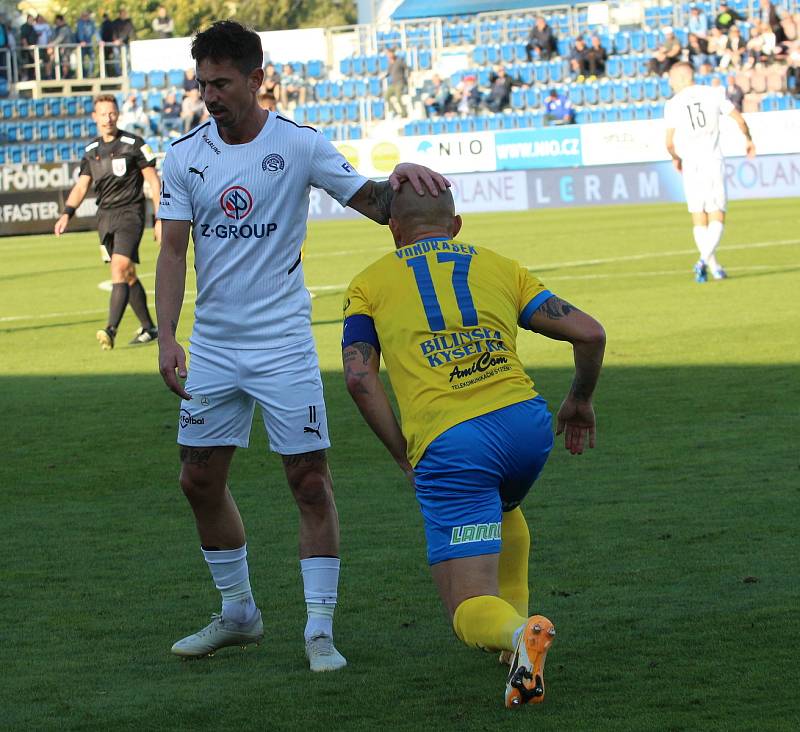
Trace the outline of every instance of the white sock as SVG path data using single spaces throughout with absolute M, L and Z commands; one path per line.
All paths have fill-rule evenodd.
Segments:
M 333 636 L 333 615 L 337 600 L 337 592 L 340 564 L 340 559 L 333 557 L 312 557 L 300 560 L 307 611 L 307 622 L 304 633 L 305 641 L 317 635 Z
M 699 253 L 701 260 L 705 261 L 704 253 L 707 246 L 707 227 L 696 225 L 693 228 L 693 234 L 695 243 Z
M 527 622 L 518 628 L 514 633 L 512 639 L 512 645 L 516 650 L 517 645 L 520 635 L 525 629 Z
M 708 226 L 708 232 L 705 251 L 704 258 L 708 265 L 714 270 L 719 269 L 719 265 L 716 260 L 715 253 L 721 239 L 723 232 L 724 226 L 723 222 L 716 220 L 710 220 Z
M 239 623 L 244 623 L 250 620 L 257 610 L 250 586 L 246 545 L 239 548 L 230 550 L 208 550 L 203 548 L 202 551 L 216 585 L 222 596 L 222 614 L 228 620 Z

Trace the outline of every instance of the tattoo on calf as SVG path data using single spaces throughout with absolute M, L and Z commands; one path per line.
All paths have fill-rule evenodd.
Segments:
M 549 318 L 555 320 L 567 316 L 570 312 L 578 310 L 573 306 L 555 295 L 547 300 L 540 306 L 539 310 Z
M 183 447 L 180 447 L 180 462 L 184 464 L 195 465 L 206 467 L 211 456 L 214 451 L 214 447 L 208 448 L 203 448 Z
M 326 450 L 325 449 L 293 455 L 281 455 L 284 466 L 289 467 L 293 467 L 302 466 L 307 467 L 324 464 L 326 461 Z

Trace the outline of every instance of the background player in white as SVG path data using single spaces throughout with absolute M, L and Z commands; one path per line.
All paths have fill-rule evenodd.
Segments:
M 671 67 L 669 78 L 674 95 L 665 105 L 666 145 L 677 171 L 682 173 L 688 209 L 692 215 L 694 240 L 701 256 L 695 267 L 696 282 L 707 282 L 709 267 L 714 279 L 724 279 L 727 275 L 716 259 L 715 252 L 723 232 L 727 199 L 725 184 L 724 160 L 719 145 L 719 120 L 722 115 L 728 115 L 734 119 L 746 140 L 747 157 L 755 157 L 755 148 L 746 121 L 730 102 L 715 87 L 694 84 L 694 71 L 690 63 L 680 62 Z
M 300 515 L 299 547 L 308 618 L 305 630 L 306 652 L 313 671 L 335 670 L 347 663 L 333 646 L 332 621 L 339 576 L 339 526 L 325 450 L 329 445 L 321 378 L 310 326 L 310 298 L 303 281 L 302 252 L 311 185 L 323 188 L 342 203 L 383 224 L 388 222 L 392 190 L 407 179 L 420 193 L 425 185 L 434 196 L 447 187 L 447 180 L 420 165 L 399 165 L 387 182 L 377 183 L 361 177 L 320 133 L 260 108 L 256 98 L 263 79 L 261 42 L 258 35 L 235 22 L 222 20 L 199 34 L 191 42 L 199 86 L 211 119 L 172 144 L 164 162 L 161 202 L 162 248 L 157 267 L 156 300 L 160 320 L 159 367 L 167 386 L 182 398 L 179 427 L 181 466 L 180 483 L 193 511 L 205 559 L 222 597 L 222 610 L 206 628 L 175 643 L 172 652 L 183 657 L 203 657 L 224 646 L 258 642 L 263 636 L 263 623 L 250 588 L 244 525 L 226 482 L 235 447 L 247 447 L 255 402 L 261 406 L 271 449 L 280 454 Z M 190 342 L 191 368 L 184 388 L 179 379 L 187 376 L 186 357 L 175 336 L 184 295 L 189 230 L 194 239 L 197 292 L 194 328 Z

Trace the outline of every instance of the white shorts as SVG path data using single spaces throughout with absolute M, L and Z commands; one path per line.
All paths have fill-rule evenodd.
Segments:
M 256 401 L 260 406 L 271 450 L 283 455 L 298 454 L 330 447 L 322 383 L 313 339 L 290 346 L 272 349 L 231 349 L 193 343 L 189 348 L 190 360 L 185 388 L 193 399 L 181 401 L 177 441 L 181 445 L 189 447 L 214 446 L 248 446 Z
M 727 202 L 724 159 L 707 158 L 693 161 L 687 160 L 682 160 L 683 181 L 688 210 L 691 213 L 697 213 L 719 211 L 725 211 Z

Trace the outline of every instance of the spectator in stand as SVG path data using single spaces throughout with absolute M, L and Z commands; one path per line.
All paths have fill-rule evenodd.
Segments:
M 158 7 L 156 16 L 153 20 L 151 26 L 155 37 L 161 39 L 172 38 L 174 34 L 174 21 L 168 14 L 165 6 L 162 5 Z
M 599 36 L 596 35 L 591 37 L 591 45 L 587 51 L 587 71 L 589 76 L 589 80 L 594 80 L 596 77 L 605 75 L 606 64 L 608 57 L 607 50 L 603 47 Z
M 485 100 L 486 105 L 491 112 L 498 113 L 510 105 L 510 100 L 512 87 L 521 85 L 519 81 L 510 77 L 507 72 L 505 66 L 501 65 L 496 65 L 490 77 L 490 88 Z
M 290 64 L 284 64 L 282 68 L 281 81 L 281 104 L 284 109 L 288 109 L 289 105 L 305 105 L 307 91 L 306 87 L 301 76 L 295 72 Z
M 689 33 L 692 33 L 701 38 L 706 38 L 709 32 L 709 23 L 708 16 L 695 4 L 690 5 L 690 14 L 687 25 Z
M 655 74 L 662 75 L 668 72 L 674 64 L 681 60 L 683 50 L 679 41 L 672 29 L 665 29 L 666 36 L 663 43 L 655 52 L 648 65 L 649 72 Z
M 443 115 L 448 109 L 452 96 L 448 84 L 442 80 L 438 74 L 434 74 L 431 79 L 430 85 L 427 90 L 427 94 L 423 99 L 423 103 L 427 117 L 438 116 Z
M 704 65 L 709 65 L 713 68 L 717 60 L 708 51 L 708 40 L 691 32 L 688 37 L 687 50 L 688 48 L 688 59 L 695 70 L 699 72 Z
M 38 14 L 34 23 L 34 28 L 37 38 L 36 45 L 40 47 L 47 47 L 50 43 L 53 35 L 52 28 L 42 15 Z M 51 79 L 54 77 L 53 73 L 52 54 L 48 52 L 48 48 L 40 48 L 39 54 L 40 62 L 42 66 L 41 72 L 44 79 Z
M 787 31 L 787 40 L 784 46 L 786 54 L 788 66 L 787 73 L 787 88 L 791 91 L 800 99 L 800 14 L 795 14 L 786 25 Z
M 574 123 L 574 111 L 571 103 L 567 97 L 559 94 L 554 87 L 550 92 L 544 103 L 545 119 L 545 124 L 550 125 L 568 125 Z
M 729 31 L 720 60 L 719 66 L 723 71 L 729 67 L 740 68 L 746 51 L 746 45 L 742 38 L 738 27 L 734 26 Z
M 68 79 L 74 76 L 70 61 L 73 49 L 69 47 L 62 49 L 58 48 L 65 45 L 69 46 L 76 43 L 75 35 L 69 25 L 66 23 L 63 15 L 59 14 L 55 16 L 55 26 L 53 30 L 52 44 L 48 49 L 48 54 L 52 56 L 54 66 L 60 68 L 60 78 Z
M 715 26 L 725 34 L 734 26 L 736 22 L 746 20 L 746 16 L 740 14 L 729 6 L 728 2 L 719 2 L 719 11 L 715 19 Z
M 201 120 L 206 106 L 200 96 L 199 88 L 196 87 L 187 92 L 184 97 L 181 106 L 181 111 L 180 116 L 183 122 L 183 126 L 184 132 L 187 132 L 196 126 Z
M 477 85 L 477 78 L 473 75 L 467 75 L 457 84 L 453 92 L 451 103 L 452 108 L 459 114 L 463 116 L 475 115 L 481 103 L 481 94 Z
M 103 13 L 102 19 L 99 30 L 100 42 L 103 48 L 104 74 L 111 77 L 120 76 L 120 71 L 117 50 L 114 45 L 114 24 L 107 13 Z
M 712 27 L 707 37 L 707 53 L 712 58 L 711 65 L 715 68 L 719 67 L 721 58 L 727 47 L 727 36 L 716 27 Z
M 172 133 L 180 134 L 183 130 L 183 122 L 181 119 L 181 105 L 177 102 L 176 93 L 171 91 L 166 95 L 161 113 L 161 126 L 162 134 L 168 135 Z
M 32 47 L 37 46 L 37 35 L 34 25 L 35 21 L 34 16 L 29 13 L 26 17 L 26 21 L 21 25 L 19 33 L 20 45 L 19 57 L 20 71 L 21 78 L 25 80 L 34 80 L 36 77 L 35 62 L 35 56 Z
M 187 93 L 200 88 L 196 79 L 195 70 L 192 66 L 184 71 L 184 78 L 182 86 L 184 92 Z
M 128 66 L 130 64 L 129 47 L 131 41 L 136 39 L 136 31 L 126 8 L 120 8 L 118 17 L 113 22 L 114 42 L 118 53 L 123 46 L 126 49 L 125 54 Z M 120 63 L 119 69 L 121 69 L 123 56 L 119 55 Z
M 575 41 L 570 51 L 568 59 L 570 66 L 570 70 L 578 82 L 582 82 L 587 74 L 588 58 L 588 49 L 585 41 L 582 36 L 578 36 Z
M 750 39 L 745 46 L 746 50 L 747 58 L 744 68 L 749 69 L 753 68 L 756 64 L 761 64 L 768 65 L 774 62 L 777 51 L 777 42 L 776 35 L 768 23 L 761 22 L 754 26 Z
M 744 90 L 736 83 L 736 78 L 735 74 L 729 74 L 727 77 L 727 85 L 725 89 L 725 96 L 733 105 L 736 110 L 740 113 L 743 111 Z
M 119 129 L 136 133 L 141 136 L 149 134 L 150 130 L 150 120 L 137 93 L 131 92 L 126 99 L 122 106 L 118 121 L 118 125 Z
M 281 78 L 273 63 L 268 63 L 265 68 L 264 79 L 258 95 L 258 100 L 261 107 L 275 113 L 279 101 L 281 97 Z
M 407 78 L 408 74 L 408 69 L 404 60 L 398 56 L 392 48 L 387 51 L 388 67 L 386 76 L 387 82 L 387 86 L 385 92 L 385 100 L 395 115 L 403 117 L 407 115 L 404 108 L 402 99 L 403 95 L 407 94 L 408 84 Z
M 534 27 L 530 31 L 529 38 L 526 47 L 527 59 L 529 62 L 533 59 L 534 51 L 538 51 L 539 58 L 543 60 L 548 60 L 557 54 L 557 38 L 543 16 L 537 16 Z
M 786 39 L 786 35 L 781 21 L 781 17 L 775 5 L 769 0 L 760 0 L 759 17 L 762 23 L 768 25 L 776 37 L 776 44 L 782 44 Z
M 76 41 L 81 47 L 80 51 L 83 74 L 86 78 L 94 76 L 95 66 L 95 54 L 94 45 L 98 38 L 97 28 L 94 21 L 91 17 L 89 11 L 83 10 L 76 24 Z

